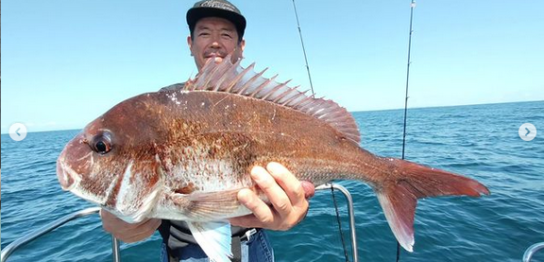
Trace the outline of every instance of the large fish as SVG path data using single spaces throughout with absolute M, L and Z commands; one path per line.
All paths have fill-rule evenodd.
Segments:
M 490 193 L 485 186 L 472 179 L 399 159 L 379 157 L 359 147 L 360 135 L 354 119 L 346 110 L 330 100 L 318 99 L 262 76 L 263 72 L 254 73 L 253 64 L 245 69 L 225 58 L 219 65 L 209 61 L 195 79 L 187 82 L 183 90 L 157 92 L 144 94 L 123 101 L 89 124 L 67 144 L 57 161 L 57 174 L 62 188 L 96 204 L 129 222 L 137 222 L 147 218 L 155 218 L 187 221 L 192 234 L 209 257 L 215 261 L 230 261 L 230 227 L 227 218 L 245 215 L 251 213 L 237 201 L 237 192 L 244 187 L 256 189 L 249 175 L 251 168 L 257 165 L 263 166 L 272 161 L 282 163 L 301 180 L 307 180 L 319 185 L 335 179 L 351 179 L 364 181 L 374 189 L 390 226 L 399 243 L 408 251 L 412 251 L 414 241 L 413 226 L 417 198 L 448 195 L 466 195 L 475 197 Z

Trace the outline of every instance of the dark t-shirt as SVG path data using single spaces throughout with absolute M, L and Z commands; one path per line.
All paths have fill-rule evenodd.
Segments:
M 161 226 L 159 227 L 159 231 L 163 239 L 163 242 L 168 246 L 171 251 L 176 250 L 185 247 L 188 243 L 197 244 L 189 229 L 185 221 L 163 220 Z M 160 92 L 166 92 L 170 91 L 179 90 L 184 87 L 185 83 L 177 83 L 160 89 Z M 234 226 L 231 228 L 232 232 L 232 236 L 240 236 L 250 229 L 246 228 L 236 227 Z

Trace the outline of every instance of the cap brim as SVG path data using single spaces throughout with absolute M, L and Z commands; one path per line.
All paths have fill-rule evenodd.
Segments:
M 186 16 L 187 22 L 192 31 L 195 27 L 197 22 L 202 18 L 207 17 L 220 17 L 228 20 L 232 22 L 235 26 L 241 37 L 245 30 L 246 25 L 246 21 L 243 16 L 233 12 L 214 8 L 199 7 L 201 8 L 193 8 L 188 11 Z

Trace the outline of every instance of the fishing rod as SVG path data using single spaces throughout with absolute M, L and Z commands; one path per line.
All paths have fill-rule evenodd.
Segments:
M 292 0 L 296 19 L 298 28 L 299 36 L 301 43 L 302 48 L 305 60 L 305 63 L 309 80 L 310 86 L 312 93 L 312 94 L 315 98 L 315 94 L 314 90 L 311 76 L 310 71 L 310 69 L 308 61 L 304 43 L 303 39 L 300 25 L 299 20 L 298 13 L 296 7 L 295 0 Z
M 297 10 L 295 0 L 292 0 L 299 34 L 300 39 L 303 52 L 310 85 L 313 98 L 315 96 L 315 92 L 313 86 L 310 70 L 303 38 L 300 24 Z M 342 232 L 342 226 L 337 203 L 333 186 L 330 187 L 333 201 L 335 209 L 338 226 L 344 253 L 345 259 L 346 262 L 349 262 L 344 236 Z M 356 261 L 359 259 L 355 258 L 353 259 Z M 356 249 L 354 252 L 356 255 Z
M 411 6 L 410 4 L 411 9 L 410 18 L 410 29 L 409 34 L 408 49 L 407 68 L 406 79 L 405 94 L 404 115 L 403 135 L 402 154 L 402 158 L 404 161 L 405 155 L 405 148 L 406 134 L 407 112 L 408 97 L 409 85 L 410 66 L 411 64 L 411 46 L 413 30 L 413 11 L 416 4 L 415 0 L 411 0 Z
M 411 49 L 413 29 L 413 12 L 416 5 L 415 0 L 411 0 L 410 9 L 410 23 L 408 47 L 407 69 L 406 76 L 405 94 L 404 113 L 403 133 L 402 154 L 401 159 L 405 160 L 405 154 L 406 134 L 407 114 L 407 110 L 409 85 L 409 80 L 411 60 Z M 398 262 L 400 259 L 400 245 L 397 240 L 397 254 L 396 261 Z

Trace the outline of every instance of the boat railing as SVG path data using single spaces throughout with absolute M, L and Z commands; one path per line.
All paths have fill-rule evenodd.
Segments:
M 77 211 L 73 213 L 60 218 L 38 229 L 37 230 L 17 239 L 5 247 L 1 252 L 1 262 L 7 261 L 10 256 L 14 251 L 32 241 L 75 219 L 88 216 L 99 212 L 101 207 L 92 207 Z M 323 190 L 332 188 L 337 189 L 343 193 L 347 200 L 350 222 L 350 227 L 354 262 L 358 262 L 356 237 L 353 204 L 351 196 L 348 190 L 341 185 L 333 184 L 326 184 L 316 188 L 316 190 Z M 118 240 L 112 236 L 112 260 L 115 262 L 121 262 L 120 256 Z
M 357 241 L 355 227 L 355 218 L 352 198 L 350 192 L 344 187 L 338 184 L 328 183 L 323 185 L 316 187 L 316 191 L 317 190 L 336 189 L 342 192 L 346 198 L 348 207 L 348 212 L 350 224 L 350 229 L 352 245 L 352 254 L 354 262 L 358 262 L 358 256 Z
M 5 262 L 14 251 L 20 247 L 25 245 L 30 242 L 40 237 L 69 222 L 78 218 L 85 217 L 99 212 L 101 208 L 97 207 L 93 207 L 80 210 L 75 212 L 58 219 L 49 224 L 42 227 L 37 230 L 17 239 L 5 247 L 1 252 L 1 262 Z M 120 260 L 118 242 L 112 235 L 112 246 L 113 262 L 119 262 Z
M 522 262 L 530 262 L 534 254 L 538 251 L 542 249 L 544 249 L 544 242 L 539 242 L 541 243 L 537 243 L 529 247 L 525 252 L 523 258 Z

